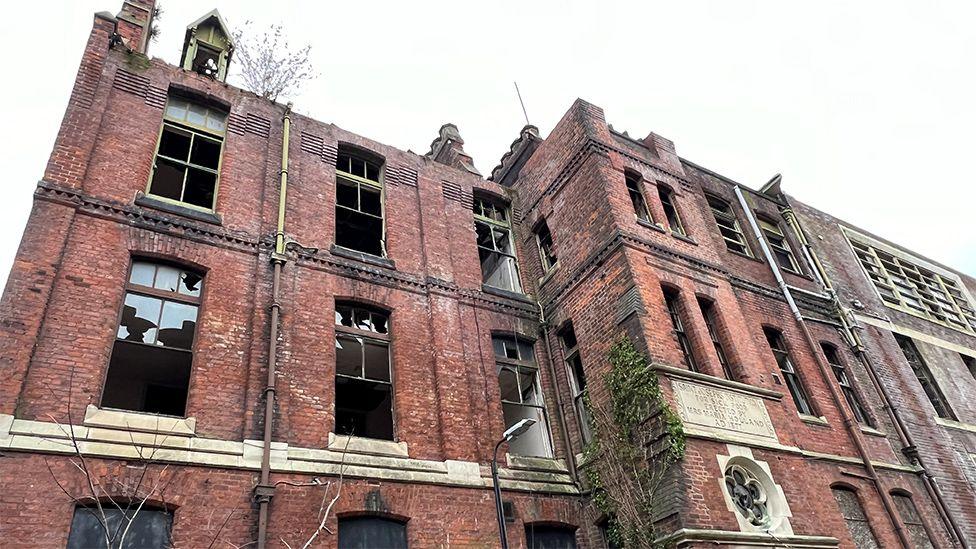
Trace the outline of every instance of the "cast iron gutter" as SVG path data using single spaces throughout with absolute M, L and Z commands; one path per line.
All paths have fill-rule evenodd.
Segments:
M 882 484 L 871 461 L 858 424 L 847 407 L 844 398 L 832 377 L 830 369 L 794 300 L 788 285 L 783 278 L 779 268 L 759 227 L 755 217 L 741 190 L 740 186 L 736 185 L 733 190 L 749 222 L 750 227 L 759 242 L 767 263 L 787 301 L 791 311 L 804 336 L 805 341 L 814 357 L 819 368 L 821 376 L 828 388 L 835 406 L 841 414 L 845 428 L 853 441 L 863 465 L 878 492 L 887 513 L 903 546 L 907 549 L 914 547 L 905 527 L 896 511 L 894 501 Z

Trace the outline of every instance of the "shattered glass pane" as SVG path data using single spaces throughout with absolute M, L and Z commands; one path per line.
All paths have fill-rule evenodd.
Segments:
M 157 343 L 165 346 L 191 350 L 197 315 L 197 306 L 173 302 L 164 302 L 162 312 Z
M 129 341 L 147 343 L 156 343 L 157 329 L 163 301 L 159 299 L 128 293 L 125 298 L 120 326 L 117 332 L 117 338 Z

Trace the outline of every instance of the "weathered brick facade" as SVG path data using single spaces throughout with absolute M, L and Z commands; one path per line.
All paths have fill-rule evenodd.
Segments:
M 544 140 L 528 126 L 488 180 L 476 174 L 454 126 L 445 125 L 427 157 L 399 150 L 304 116 L 214 79 L 143 56 L 153 1 L 127 1 L 118 17 L 98 13 L 49 164 L 37 188 L 32 212 L 0 305 L 0 479 L 0 537 L 7 547 L 65 547 L 77 501 L 89 495 L 73 442 L 109 498 L 129 498 L 146 469 L 167 488 L 148 502 L 172 511 L 172 542 L 178 547 L 244 546 L 256 540 L 272 305 L 280 307 L 270 469 L 275 490 L 269 505 L 267 546 L 301 545 L 316 528 L 325 490 L 312 479 L 343 488 L 316 546 L 335 547 L 339 519 L 374 515 L 405 523 L 410 547 L 497 547 L 498 533 L 488 464 L 505 424 L 492 337 L 515 335 L 531 343 L 551 435 L 552 458 L 510 455 L 501 459 L 504 499 L 513 505 L 507 534 L 512 547 L 530 547 L 526 533 L 549 526 L 572 531 L 579 548 L 606 548 L 598 514 L 577 471 L 584 441 L 558 333 L 572 323 L 592 398 L 599 400 L 611 342 L 626 334 L 653 362 L 666 396 L 686 423 L 687 451 L 654 511 L 660 537 L 683 547 L 731 546 L 856 547 L 831 489 L 853 490 L 880 547 L 898 547 L 913 537 L 889 494 L 910 496 L 934 547 L 960 546 L 934 492 L 967 539 L 976 539 L 976 426 L 976 384 L 958 354 L 976 356 L 974 332 L 949 328 L 885 307 L 859 265 L 836 220 L 780 194 L 776 186 L 756 192 L 678 157 L 672 142 L 653 133 L 640 141 L 610 129 L 600 108 L 578 99 Z M 133 257 L 174 263 L 203 274 L 185 418 L 112 410 L 101 403 Z M 388 312 L 395 441 L 336 437 L 336 302 L 353 302 Z M 214 208 L 206 213 L 157 200 L 147 194 L 168 95 L 178 94 L 229 111 Z M 374 257 L 336 247 L 337 155 L 347 148 L 381 158 L 385 257 Z M 509 203 L 522 294 L 484 285 L 471 206 L 477 196 Z M 773 520 L 760 528 L 743 523 L 722 479 L 732 463 L 745 463 L 765 479 Z M 937 420 L 890 331 L 914 337 L 957 417 L 954 421 Z M 835 346 L 869 414 L 872 427 L 854 422 L 818 342 Z M 796 260 L 796 273 L 772 268 L 752 222 L 755 218 L 778 225 Z M 764 330 L 779 331 L 812 408 L 801 415 Z M 749 254 L 730 252 L 705 194 L 727 201 Z M 284 253 L 276 252 L 285 114 L 291 117 Z M 689 369 L 675 335 L 664 294 L 673 295 L 697 370 Z M 558 264 L 545 272 L 534 232 L 545 220 Z M 638 176 L 649 220 L 638 219 L 624 175 Z M 711 303 L 713 331 L 734 379 L 728 379 L 700 303 Z M 845 338 L 838 305 L 864 344 L 853 348 Z M 682 227 L 670 226 L 660 191 L 668 190 Z M 282 265 L 277 303 L 273 295 L 273 260 Z M 134 453 L 153 447 L 152 465 Z M 972 294 L 976 280 L 955 273 Z M 910 458 L 906 432 L 922 460 Z

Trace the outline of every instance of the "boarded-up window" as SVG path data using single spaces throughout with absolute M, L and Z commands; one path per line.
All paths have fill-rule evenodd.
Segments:
M 880 547 L 868 523 L 867 518 L 855 492 L 845 488 L 837 487 L 832 489 L 834 497 L 849 529 L 852 539 L 857 549 L 876 549 Z
M 916 549 L 931 549 L 934 547 L 927 530 L 912 500 L 909 496 L 902 494 L 891 494 L 894 500 L 899 513 L 914 544 Z

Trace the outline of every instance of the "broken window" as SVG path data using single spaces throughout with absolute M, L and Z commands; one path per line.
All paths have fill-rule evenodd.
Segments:
M 406 525 L 401 522 L 386 518 L 365 516 L 340 517 L 338 521 L 338 549 L 407 549 Z
M 214 210 L 222 147 L 225 131 L 227 113 L 171 96 L 166 107 L 163 126 L 159 141 L 148 193 L 156 197 L 206 210 Z
M 956 416 L 949 406 L 945 398 L 937 384 L 929 368 L 919 353 L 913 341 L 909 338 L 895 334 L 895 338 L 912 370 L 939 417 L 945 419 L 956 420 Z
M 821 348 L 829 364 L 849 406 L 857 422 L 866 425 L 871 426 L 872 422 L 868 413 L 852 383 L 845 366 L 841 360 L 838 351 L 834 346 L 821 341 Z
M 730 203 L 718 197 L 706 194 L 706 198 L 712 212 L 714 218 L 728 250 L 737 253 L 751 257 L 752 254 L 744 235 L 741 230 L 737 219 Z
M 956 329 L 968 332 L 976 331 L 976 313 L 960 289 L 960 285 L 952 277 L 937 273 L 874 246 L 848 237 L 853 249 L 865 273 L 874 285 L 882 299 L 888 304 L 904 308 L 911 312 Z
M 669 226 L 672 233 L 687 236 L 685 231 L 674 201 L 674 192 L 670 188 L 659 183 L 657 186 L 660 200 Z
M 799 375 L 792 362 L 782 334 L 773 328 L 764 327 L 764 333 L 771 350 L 774 355 L 782 375 L 799 413 L 807 415 L 814 415 L 814 409 Z
M 855 492 L 847 488 L 841 487 L 833 487 L 832 492 L 847 526 L 856 549 L 876 549 L 880 547 L 870 527 L 862 506 Z
M 631 200 L 635 215 L 638 219 L 650 223 L 652 221 L 641 187 L 641 178 L 639 174 L 627 171 L 625 175 L 626 186 Z
M 193 69 L 197 73 L 215 78 L 218 77 L 220 56 L 221 52 L 215 48 L 204 44 L 198 40 L 197 45 L 197 50 L 192 63 Z
M 552 457 L 552 450 L 545 407 L 541 392 L 538 370 L 535 364 L 532 344 L 522 339 L 505 336 L 493 336 L 492 341 L 497 365 L 505 428 L 510 428 L 522 419 L 532 419 L 537 422 L 525 433 L 509 442 L 510 453 L 525 456 Z
M 964 364 L 967 368 L 971 375 L 976 379 L 976 357 L 971 356 L 963 354 L 959 354 Z
M 776 259 L 778 265 L 785 270 L 795 273 L 800 273 L 800 267 L 793 253 L 789 243 L 779 224 L 772 221 L 759 218 L 758 222 L 761 229 L 773 255 Z
M 563 349 L 563 354 L 569 377 L 569 382 L 580 427 L 582 440 L 584 444 L 588 443 L 592 438 L 590 413 L 586 405 L 587 386 L 586 377 L 573 325 L 569 324 L 559 334 Z
M 102 406 L 112 408 L 176 416 L 184 416 L 192 359 L 192 350 L 203 282 L 201 275 L 175 266 L 136 259 L 131 266 L 119 325 L 102 397 Z
M 904 494 L 894 493 L 891 494 L 903 522 L 916 549 L 933 549 L 933 544 L 929 536 L 928 531 L 911 498 Z
M 530 523 L 525 526 L 526 532 L 527 545 L 528 549 L 577 549 L 575 532 L 572 528 L 554 525 L 534 524 Z
M 394 427 L 392 403 L 392 382 L 389 347 L 389 327 L 388 314 L 360 305 L 336 304 L 335 320 L 336 376 L 336 433 L 377 439 L 394 440 Z
M 665 303 L 672 323 L 673 333 L 680 349 L 683 355 L 683 360 L 686 366 L 693 371 L 699 371 L 690 341 L 683 325 L 679 309 L 679 297 L 676 291 L 665 287 L 664 292 Z
M 336 172 L 336 245 L 352 250 L 380 257 L 386 257 L 383 196 L 383 187 L 380 181 L 381 163 L 366 159 L 340 150 L 337 157 Z
M 512 240 L 509 210 L 507 206 L 485 197 L 475 197 L 473 207 L 479 255 L 485 285 L 515 292 L 522 292 L 518 276 L 518 267 Z
M 93 507 L 80 506 L 75 508 L 66 549 L 86 549 L 94 547 L 105 547 L 106 543 L 105 527 L 109 533 L 108 537 L 112 541 L 110 549 L 165 549 L 171 547 L 171 539 L 172 515 L 169 511 L 144 507 L 136 511 L 135 504 L 128 506 L 124 503 L 117 506 L 109 502 L 104 502 L 101 511 Z M 102 522 L 101 513 L 104 513 L 104 523 Z
M 543 219 L 536 230 L 536 238 L 544 273 L 547 273 L 555 267 L 558 261 L 556 256 L 553 251 L 553 242 L 551 233 L 545 221 Z
M 698 303 L 703 315 L 708 332 L 724 374 L 727 379 L 731 380 L 735 380 L 731 365 L 721 340 L 718 329 L 715 307 L 711 301 L 699 298 Z

